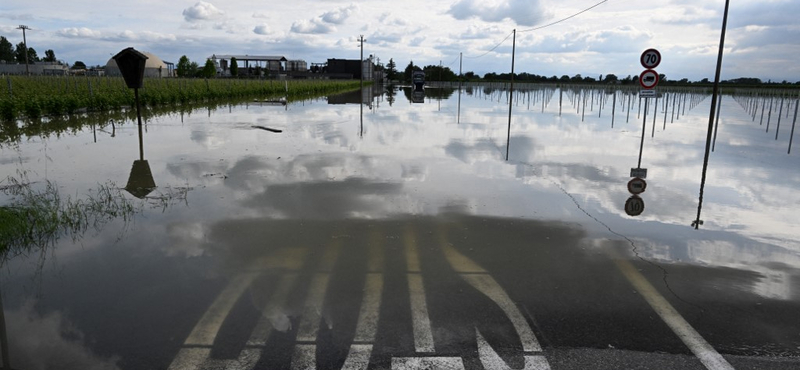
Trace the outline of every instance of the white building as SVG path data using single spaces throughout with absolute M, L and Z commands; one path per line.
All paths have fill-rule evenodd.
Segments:
M 64 63 L 56 62 L 32 62 L 28 64 L 27 69 L 31 75 L 65 75 L 69 74 L 69 68 Z M 3 62 L 0 62 L 0 74 L 25 75 L 26 73 L 26 66 L 24 63 L 20 64 L 7 64 Z
M 147 61 L 146 59 L 144 77 L 173 77 L 174 73 L 173 72 L 172 63 L 167 63 L 163 61 L 158 57 L 151 53 L 147 52 L 141 52 L 148 57 Z M 122 76 L 115 60 L 112 57 L 107 63 L 105 67 L 105 76 Z

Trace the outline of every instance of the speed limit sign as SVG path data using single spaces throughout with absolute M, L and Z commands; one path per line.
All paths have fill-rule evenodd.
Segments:
M 624 209 L 627 215 L 632 216 L 637 216 L 641 214 L 644 210 L 645 205 L 643 199 L 636 195 L 632 195 L 625 203 Z
M 640 61 L 642 66 L 647 69 L 651 69 L 655 68 L 660 64 L 661 60 L 661 55 L 659 51 L 653 48 L 651 48 L 644 51 L 640 57 Z

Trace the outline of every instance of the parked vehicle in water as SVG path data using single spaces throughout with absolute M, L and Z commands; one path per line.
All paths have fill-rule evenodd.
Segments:
M 412 74 L 412 81 L 416 90 L 422 90 L 425 82 L 425 73 L 422 71 L 414 71 Z

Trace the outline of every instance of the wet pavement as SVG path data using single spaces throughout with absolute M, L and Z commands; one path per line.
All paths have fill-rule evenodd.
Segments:
M 54 235 L 4 259 L 0 281 L 10 364 L 14 369 L 795 369 L 800 365 L 800 234 L 796 226 L 800 179 L 797 154 L 787 154 L 789 115 L 777 140 L 730 95 L 722 101 L 720 130 L 710 159 L 699 230 L 689 226 L 696 219 L 710 98 L 675 93 L 685 106 L 661 104 L 644 117 L 637 100 L 596 90 L 574 91 L 540 88 L 516 92 L 509 134 L 507 93 L 489 86 L 463 89 L 427 89 L 423 95 L 404 88 L 388 94 L 366 92 L 276 105 L 251 103 L 150 117 L 143 130 L 141 154 L 138 131 L 133 122 L 94 122 L 75 132 L 27 137 L 0 147 L 0 174 L 27 178 L 37 190 L 50 181 L 62 198 L 87 199 L 110 183 L 135 210 L 80 229 Z M 648 169 L 641 215 L 628 216 L 625 209 L 630 168 L 637 166 L 643 121 L 646 125 L 641 167 Z M 150 180 L 156 189 L 134 189 Z

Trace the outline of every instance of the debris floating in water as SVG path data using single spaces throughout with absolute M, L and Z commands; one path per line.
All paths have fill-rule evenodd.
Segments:
M 260 129 L 276 133 L 281 133 L 282 131 L 282 130 L 270 128 L 262 126 L 256 125 L 252 125 L 251 127 Z

